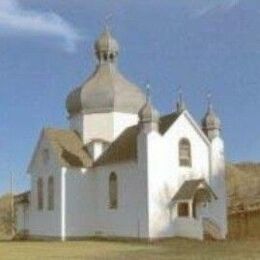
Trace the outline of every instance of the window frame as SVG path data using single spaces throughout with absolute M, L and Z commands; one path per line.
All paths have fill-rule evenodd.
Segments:
M 192 152 L 191 143 L 189 139 L 187 138 L 181 138 L 179 142 L 179 147 L 178 145 L 179 153 L 179 166 L 184 167 L 192 167 Z
M 117 209 L 118 207 L 118 179 L 117 175 L 114 171 L 110 173 L 109 178 L 109 209 Z
M 177 216 L 180 217 L 188 217 L 190 216 L 190 212 L 189 203 L 187 202 L 179 202 L 177 205 Z
M 40 212 L 41 211 L 44 209 L 44 184 L 42 176 L 41 178 L 40 176 L 37 180 L 37 208 Z
M 49 176 L 48 179 L 48 188 L 47 186 L 48 192 L 48 210 L 50 211 L 54 210 L 54 200 L 55 202 L 54 198 L 55 192 L 54 182 L 54 178 L 53 176 Z
M 46 148 L 42 150 L 42 159 L 44 164 L 48 164 L 50 159 L 50 153 L 48 148 Z

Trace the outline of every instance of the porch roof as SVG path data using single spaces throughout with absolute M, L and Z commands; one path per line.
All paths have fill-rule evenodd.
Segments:
M 172 199 L 173 203 L 174 202 L 182 200 L 193 200 L 195 196 L 198 191 L 205 191 L 209 198 L 214 197 L 212 198 L 217 199 L 217 197 L 213 190 L 211 188 L 204 179 L 197 179 L 195 180 L 188 180 L 184 182 L 178 191 Z

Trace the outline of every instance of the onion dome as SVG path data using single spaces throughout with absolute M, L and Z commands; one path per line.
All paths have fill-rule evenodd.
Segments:
M 215 113 L 213 109 L 213 106 L 210 104 L 206 113 L 206 114 L 202 120 L 202 126 L 203 130 L 213 130 L 218 129 L 219 131 L 221 127 L 221 123 L 220 120 Z
M 202 129 L 205 134 L 209 139 L 211 142 L 216 136 L 217 138 L 220 134 L 221 126 L 221 122 L 220 120 L 215 113 L 213 109 L 213 107 L 210 101 L 210 97 L 209 96 L 208 105 L 208 109 L 201 123 L 202 125 Z
M 138 113 L 139 119 L 141 123 L 158 123 L 159 121 L 160 116 L 158 111 L 152 107 L 154 106 L 151 105 L 150 94 L 149 85 L 147 85 L 146 101 L 144 105 L 140 110 Z
M 119 46 L 116 40 L 112 36 L 110 32 L 106 29 L 95 43 L 95 50 L 98 61 L 98 64 L 94 73 L 79 87 L 73 90 L 68 96 L 66 103 L 67 110 L 70 116 L 81 113 L 87 114 L 94 113 L 116 112 L 131 113 L 137 114 L 138 112 L 145 102 L 145 97 L 141 90 L 135 85 L 127 80 L 118 70 L 115 62 L 119 52 Z
M 159 115 L 158 111 L 154 109 L 150 103 L 151 102 L 147 102 L 140 110 L 138 114 L 140 121 L 140 122 L 144 123 L 153 122 L 159 122 L 160 115 Z

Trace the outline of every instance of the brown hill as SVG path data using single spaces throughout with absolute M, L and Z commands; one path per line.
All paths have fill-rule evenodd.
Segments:
M 2 238 L 6 238 L 11 232 L 10 228 L 11 226 L 11 210 L 10 203 L 11 197 L 9 194 L 3 195 L 5 196 L 0 197 L 0 239 Z
M 250 211 L 260 209 L 260 164 L 248 163 L 240 163 L 238 164 L 227 164 L 227 172 L 226 177 L 227 189 L 229 201 L 229 210 L 231 214 L 243 210 Z

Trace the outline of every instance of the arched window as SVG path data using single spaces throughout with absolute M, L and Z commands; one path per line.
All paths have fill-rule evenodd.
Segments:
M 109 180 L 109 203 L 110 209 L 116 209 L 118 205 L 118 191 L 117 176 L 113 171 L 110 175 Z
M 53 176 L 50 176 L 48 179 L 48 210 L 53 210 L 54 208 L 54 180 Z
M 50 156 L 49 154 L 49 150 L 48 149 L 44 149 L 42 153 L 43 160 L 44 164 L 47 164 L 49 161 L 49 156 Z
M 38 178 L 37 184 L 37 188 L 38 204 L 38 210 L 43 210 L 44 197 L 43 194 L 43 182 L 42 178 Z
M 179 165 L 181 166 L 190 167 L 192 166 L 191 149 L 191 145 L 189 140 L 185 138 L 184 138 L 180 140 L 179 145 Z

